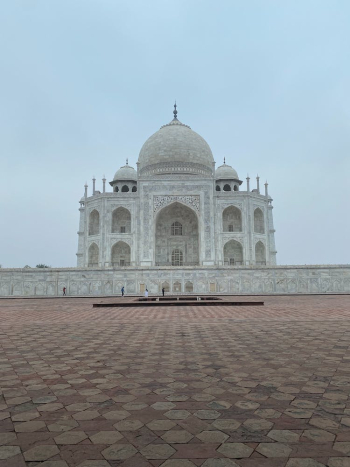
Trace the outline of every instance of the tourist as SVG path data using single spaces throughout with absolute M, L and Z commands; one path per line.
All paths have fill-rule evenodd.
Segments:
M 162 290 L 162 294 L 164 298 L 165 292 L 165 288 L 163 286 Z
M 121 289 L 122 298 L 124 295 L 124 289 L 125 291 L 124 287 L 124 285 Z
M 63 287 L 63 296 L 66 296 L 66 287 Z
M 145 297 L 148 298 L 148 290 L 146 287 L 145 293 Z

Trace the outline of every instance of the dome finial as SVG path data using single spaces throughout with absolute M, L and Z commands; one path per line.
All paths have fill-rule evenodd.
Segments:
M 126 158 L 126 165 L 128 165 L 128 158 Z
M 175 101 L 173 115 L 174 113 L 174 120 L 177 120 L 177 108 L 176 99 Z
M 224 158 L 224 165 L 225 163 L 225 156 Z

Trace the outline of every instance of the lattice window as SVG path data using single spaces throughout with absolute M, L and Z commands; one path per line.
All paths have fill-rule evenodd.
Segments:
M 174 249 L 172 253 L 172 266 L 183 266 L 183 254 L 181 250 L 178 249 Z
M 171 226 L 171 235 L 174 236 L 181 236 L 182 234 L 182 224 L 180 222 L 176 221 Z

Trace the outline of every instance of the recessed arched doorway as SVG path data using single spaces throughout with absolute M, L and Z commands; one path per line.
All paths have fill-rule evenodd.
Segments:
M 196 213 L 188 207 L 180 203 L 176 202 L 163 208 L 157 215 L 155 227 L 155 264 L 159 266 L 194 266 L 199 264 L 199 238 L 198 219 Z

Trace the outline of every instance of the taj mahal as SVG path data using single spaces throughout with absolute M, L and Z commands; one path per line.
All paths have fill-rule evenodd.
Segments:
M 242 189 L 242 181 L 236 171 L 225 162 L 216 169 L 213 155 L 208 143 L 188 126 L 178 121 L 175 103 L 173 121 L 164 125 L 143 144 L 139 156 L 136 170 L 128 164 L 118 170 L 110 183 L 112 191 L 106 191 L 106 180 L 103 179 L 103 192 L 95 190 L 95 182 L 90 196 L 85 185 L 85 196 L 81 199 L 77 266 L 113 268 L 170 266 L 190 268 L 204 266 L 276 265 L 276 256 L 272 210 L 272 199 L 269 195 L 267 182 L 261 194 L 258 176 L 256 187 L 251 190 L 248 177 L 246 188 Z
M 261 188 L 259 176 L 251 187 L 249 175 L 244 184 L 228 159 L 216 168 L 214 157 L 208 143 L 187 125 L 180 122 L 175 104 L 172 119 L 146 140 L 140 151 L 136 169 L 127 163 L 116 172 L 107 189 L 105 177 L 99 190 L 94 177 L 91 190 L 85 183 L 84 196 L 80 199 L 77 262 L 77 267 L 39 269 L 35 268 L 0 269 L 0 296 L 60 296 L 64 287 L 70 296 L 107 295 L 119 294 L 122 287 L 130 295 L 142 295 L 147 287 L 150 294 L 158 295 L 163 289 L 170 294 L 293 294 L 350 293 L 350 265 L 277 265 L 272 201 L 267 182 Z

